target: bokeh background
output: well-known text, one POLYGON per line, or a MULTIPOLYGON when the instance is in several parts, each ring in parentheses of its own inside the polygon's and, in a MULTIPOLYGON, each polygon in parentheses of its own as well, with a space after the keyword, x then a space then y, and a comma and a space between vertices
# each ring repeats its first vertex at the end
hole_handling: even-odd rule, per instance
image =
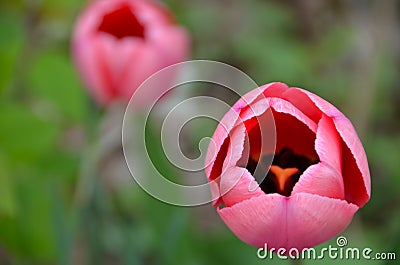
MULTIPOLYGON (((0 7, 0 264, 219 264, 290 264, 277 258, 270 260, 259 260, 256 255, 256 249, 243 243, 233 235, 219 218, 211 205, 187 208, 173 206, 159 202, 140 189, 129 174, 122 154, 120 137, 123 103, 101 109, 91 100, 79 79, 72 63, 70 51, 70 38, 75 19, 85 3, 80 0, 2 0, 0 7)), ((333 103, 352 120, 364 145, 369 161, 372 179, 372 199, 358 214, 344 234, 348 239, 350 247, 370 247, 376 252, 394 252, 400 258, 400 1, 292 0, 166 0, 165 3, 192 35, 192 58, 222 61, 237 67, 247 73, 259 84, 275 81, 282 81, 290 85, 306 88, 333 103)), ((230 96, 204 86, 194 93, 212 95, 231 101, 230 96)), ((331 260, 304 261, 305 264, 336 264, 331 260)), ((357 264, 396 264, 388 261, 361 261, 357 264)), ((156 165, 168 173, 170 165, 164 161, 156 165)), ((212 134, 215 124, 200 132, 212 134)), ((192 138, 185 141, 187 146, 197 146, 192 138)), ((334 239, 323 246, 336 244, 334 239)), ((351 265, 355 261, 340 261, 351 265)))

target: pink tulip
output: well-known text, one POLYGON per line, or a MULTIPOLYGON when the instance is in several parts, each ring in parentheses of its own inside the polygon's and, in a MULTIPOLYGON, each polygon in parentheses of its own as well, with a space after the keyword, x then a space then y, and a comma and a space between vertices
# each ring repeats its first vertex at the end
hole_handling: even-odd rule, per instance
POLYGON ((212 184, 212 191, 215 196, 214 206, 222 219, 238 238, 251 245, 261 247, 266 243, 269 248, 301 249, 314 246, 332 238, 347 227, 356 211, 370 199, 370 176, 365 152, 354 128, 349 120, 331 104, 312 93, 299 88, 290 88, 282 83, 271 83, 256 89, 243 96, 222 119, 214 134, 208 151, 206 173, 212 184), (264 178, 261 184, 256 183, 255 166, 264 170, 264 178), (273 161, 271 166, 265 161, 273 155, 273 161), (276 131, 276 145, 273 137, 276 131))
MULTIPOLYGON (((121 99, 129 100, 135 90, 146 79, 154 73, 165 67, 185 60, 189 50, 189 37, 186 31, 175 23, 172 16, 161 3, 145 0, 99 0, 90 2, 85 10, 77 19, 72 42, 72 50, 76 65, 81 76, 93 97, 101 104, 106 104, 115 99, 121 99)), ((154 91, 148 91, 148 93, 159 93, 155 87, 154 91)))

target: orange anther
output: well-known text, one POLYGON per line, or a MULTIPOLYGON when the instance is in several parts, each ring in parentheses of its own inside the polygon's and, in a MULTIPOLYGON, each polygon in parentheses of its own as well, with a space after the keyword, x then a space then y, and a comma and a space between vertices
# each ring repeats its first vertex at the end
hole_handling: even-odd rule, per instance
POLYGON ((274 181, 276 185, 278 190, 282 193, 285 189, 286 182, 290 179, 291 176, 299 172, 299 169, 297 168, 282 168, 278 166, 274 165, 271 165, 270 170, 270 172, 274 174, 275 176, 276 177, 272 180, 274 181))

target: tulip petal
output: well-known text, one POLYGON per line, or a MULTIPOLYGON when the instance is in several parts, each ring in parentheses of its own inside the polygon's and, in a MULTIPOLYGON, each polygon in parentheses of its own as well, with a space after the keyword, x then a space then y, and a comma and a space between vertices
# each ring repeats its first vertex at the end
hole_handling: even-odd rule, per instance
POLYGON ((251 106, 247 106, 241 110, 240 114, 240 118, 241 119, 237 120, 237 124, 241 123, 254 117, 260 116, 266 112, 269 108, 270 107, 269 102, 266 98, 262 98, 258 100, 253 102, 251 106))
POLYGON ((222 197, 223 202, 226 207, 229 207, 237 203, 239 203, 245 200, 265 194, 259 187, 253 176, 249 173, 247 169, 239 167, 232 167, 227 170, 221 177, 220 182, 220 193, 222 197))
POLYGON ((239 239, 251 245, 258 247, 263 247, 266 242, 268 246, 277 248, 282 247, 286 244, 287 239, 286 214, 286 202, 287 198, 278 194, 269 194, 255 197, 248 200, 245 200, 230 207, 226 207, 221 209, 217 209, 218 214, 239 239))
POLYGON ((294 247, 300 250, 306 247, 312 247, 325 241, 329 240, 344 230, 350 223, 354 214, 359 209, 356 205, 349 203, 344 200, 334 199, 306 193, 298 193, 290 197, 287 207, 287 232, 288 240, 286 245, 286 249, 294 247))
POLYGON ((317 164, 308 167, 306 171, 301 175, 299 181, 295 185, 291 194, 293 195, 297 193, 306 193, 315 194, 331 198, 344 199, 344 190, 343 181, 339 171, 328 164, 321 162, 317 164))
POLYGON ((261 154, 273 154, 275 150, 276 140, 275 122, 273 116, 272 111, 269 107, 268 101, 264 97, 256 102, 254 102, 252 106, 241 113, 240 117, 240 121, 244 123, 247 131, 245 145, 241 161, 245 161, 247 163, 249 154, 253 157, 257 157, 261 154))
MULTIPOLYGON (((268 112, 268 103, 265 99, 261 99, 252 106, 243 105, 239 108, 237 104, 226 113, 222 119, 212 137, 213 144, 213 148, 209 148, 206 157, 206 165, 208 165, 205 170, 210 181, 218 177, 222 172, 222 163, 218 163, 221 161, 225 161, 224 157, 227 153, 229 146, 229 142, 231 141, 228 136, 235 126, 240 126, 244 124, 248 121, 253 118, 256 120, 255 124, 258 123, 261 118, 255 117, 267 112, 266 116, 271 116, 271 112, 268 112), (217 167, 214 169, 214 164, 217 167), (219 162, 217 163, 217 158, 219 162)), ((273 123, 269 123, 274 119, 266 119, 265 127, 274 129, 273 123)), ((266 135, 272 135, 267 128, 266 135)), ((237 162, 238 158, 234 161, 237 162)), ((246 124, 246 129, 248 129, 246 124)))
POLYGON ((273 97, 280 98, 288 101, 292 103, 295 107, 306 115, 316 123, 318 122, 320 118, 322 113, 313 103, 304 92, 302 89, 296 88, 289 88, 286 84, 278 82, 273 82, 260 87, 250 92, 243 97, 247 99, 247 102, 252 102, 256 100, 256 99, 260 99, 260 95, 263 94, 262 96, 266 98, 273 97))
MULTIPOLYGON (((136 74, 141 72, 132 67, 132 62, 138 63, 142 60, 141 56, 147 48, 142 40, 138 38, 130 37, 119 40, 108 34, 102 33, 104 34, 98 34, 96 43, 100 45, 99 49, 98 60, 103 63, 107 69, 108 77, 108 86, 113 89, 115 94, 123 95, 126 90, 126 86, 129 85, 129 92, 123 97, 129 99, 133 92, 140 84, 138 81, 143 81, 138 78, 137 84, 128 79, 127 81, 126 76, 131 76, 133 71, 136 74)), ((149 58, 147 58, 148 62, 152 62, 149 58)))
POLYGON ((296 154, 305 156, 312 161, 317 160, 318 156, 316 152, 314 147, 314 143, 316 138, 316 134, 304 123, 292 115, 280 112, 273 112, 274 117, 275 121, 277 142, 276 145, 276 153, 278 153, 284 148, 289 148, 296 154))
POLYGON ((290 102, 300 111, 316 123, 320 120, 322 112, 315 105, 301 89, 295 88, 289 88, 289 89, 282 93, 282 98, 290 102))
POLYGON ((318 124, 317 137, 315 143, 315 148, 318 155, 321 161, 328 163, 334 168, 341 172, 341 140, 336 129, 332 119, 323 114, 321 119, 318 124))
POLYGON ((370 174, 366 155, 356 131, 350 121, 338 110, 333 105, 317 96, 307 91, 303 90, 319 109, 329 117, 331 117, 336 128, 342 140, 342 172, 344 183, 346 198, 349 202, 354 203, 361 207, 369 200, 371 188, 370 178, 370 174))
POLYGON ((288 249, 293 248, 300 250, 306 247, 312 247, 330 239, 345 229, 349 224, 358 207, 343 200, 328 198, 317 195, 303 193, 299 193, 289 197, 285 197, 278 194, 272 194, 264 195, 245 200, 230 207, 227 207, 217 210, 220 216, 227 225, 235 234, 239 238, 243 241, 251 245, 258 247, 263 247, 266 242, 268 247, 277 249, 281 247, 288 249))
POLYGON ((86 83, 88 88, 90 92, 96 100, 102 104, 107 104, 112 98, 115 94, 110 87, 111 82, 110 75, 104 61, 99 60, 101 53, 101 49, 96 41, 92 38, 83 39, 74 42, 73 49, 75 63, 79 71, 82 80, 86 83), (90 46, 83 42, 85 42, 92 43, 90 46))
POLYGON ((289 89, 289 87, 284 83, 279 82, 275 82, 268 85, 261 86, 261 88, 265 97, 279 97, 289 89))
POLYGON ((260 87, 253 90, 249 92, 244 95, 236 102, 232 108, 241 111, 239 110, 244 111, 255 102, 261 99, 265 99, 268 97, 279 97, 282 93, 288 89, 288 87, 286 84, 278 82, 273 82, 260 87))
POLYGON ((235 166, 239 159, 241 158, 244 147, 245 133, 245 126, 242 124, 241 126, 237 126, 231 131, 230 135, 230 139, 227 152, 223 164, 222 170, 222 174, 225 174, 224 173, 227 168, 235 166))
POLYGON ((183 61, 188 55, 189 51, 188 47, 190 46, 188 35, 186 31, 182 28, 177 26, 169 26, 167 27, 162 27, 154 28, 154 30, 149 33, 149 41, 153 48, 158 52, 161 63, 164 67, 183 61))
MULTIPOLYGON (((140 49, 139 49, 131 55, 129 63, 128 63, 124 72, 124 76, 121 76, 120 85, 119 90, 124 97, 125 98, 130 99, 134 92, 146 79, 159 70, 160 70, 160 66, 156 51, 147 45, 142 44, 140 49)), ((160 90, 155 87, 149 90, 149 94, 157 93, 158 94, 160 90)), ((147 102, 154 97, 151 95, 149 95, 148 98, 141 98, 142 102, 147 102)))
POLYGON ((347 201, 357 204, 360 208, 369 200, 371 191, 370 174, 366 154, 351 122, 345 118, 335 118, 334 121, 336 127, 343 140, 342 159, 342 167, 346 196, 347 201))
POLYGON ((314 145, 315 133, 317 130, 317 124, 297 109, 289 102, 280 98, 262 98, 252 103, 252 107, 244 110, 240 116, 245 121, 250 120, 246 124, 247 131, 251 131, 254 126, 258 125, 260 130, 262 130, 259 137, 261 139, 252 139, 252 145, 255 143, 262 143, 262 154, 269 154, 274 152, 275 148, 271 147, 277 136, 278 141, 276 150, 278 151, 285 147, 290 147, 298 153, 303 154, 315 159, 317 158, 313 145, 314 145), (278 113, 275 114, 268 110, 269 106, 278 113), (275 132, 274 128, 279 129, 279 133, 275 132), (249 119, 255 116, 259 116, 256 118, 251 120, 249 119), (304 125, 308 126, 308 130, 304 125))
POLYGON ((307 95, 309 99, 313 102, 318 109, 329 117, 344 116, 337 108, 327 101, 316 95, 306 90, 299 88, 294 88, 297 90, 302 92, 306 95, 307 95))
POLYGON ((218 180, 214 180, 209 182, 211 191, 211 194, 212 198, 211 198, 213 206, 216 207, 222 203, 222 198, 220 194, 219 183, 219 178, 218 180))
POLYGON ((269 103, 270 105, 276 112, 289 114, 290 115, 294 117, 306 125, 309 129, 315 133, 317 130, 317 124, 312 120, 300 111, 289 101, 278 98, 268 98, 269 103))
POLYGON ((136 57, 140 51, 143 49, 144 43, 143 39, 132 37, 126 37, 117 41, 114 37, 108 41, 104 41, 108 46, 108 53, 103 55, 107 58, 113 76, 115 80, 114 81, 117 85, 120 91, 121 89, 120 87, 123 83, 125 75, 133 69, 130 66, 131 62, 136 60, 136 57))
POLYGON ((211 139, 210 145, 212 144, 214 148, 208 148, 206 159, 206 163, 207 167, 205 168, 206 174, 209 180, 212 180, 216 178, 221 174, 222 170, 223 161, 225 160, 225 156, 228 149, 229 141, 229 132, 231 131, 240 115, 232 107, 224 116, 221 120, 214 133, 211 139), (215 166, 221 169, 214 168, 214 164, 215 166))

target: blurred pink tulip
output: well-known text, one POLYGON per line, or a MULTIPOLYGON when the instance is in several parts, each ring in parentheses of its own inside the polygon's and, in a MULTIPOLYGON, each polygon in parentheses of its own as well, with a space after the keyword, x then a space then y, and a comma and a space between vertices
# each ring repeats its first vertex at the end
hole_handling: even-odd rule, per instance
POLYGON ((314 246, 332 238, 347 227, 356 211, 370 199, 370 175, 365 152, 354 128, 349 120, 331 104, 312 93, 298 88, 290 88, 282 83, 271 83, 254 90, 242 97, 222 119, 213 136, 207 155, 208 164, 206 171, 209 181, 215 180, 212 185, 212 191, 215 196, 214 204, 220 216, 230 229, 243 241, 254 246, 261 247, 266 243, 269 248, 301 249, 314 246), (262 183, 256 183, 255 169, 264 168, 262 183), (267 157, 271 157, 272 165, 265 162, 267 157), (269 144, 276 134, 276 140, 269 144))
MULTIPOLYGON (((80 75, 93 96, 100 104, 104 105, 115 99, 129 100, 133 93, 143 81, 162 68, 185 60, 189 51, 189 37, 186 31, 175 23, 172 16, 161 3, 145 0, 99 0, 90 2, 84 12, 79 15, 74 30, 72 42, 72 52, 80 75)), ((147 93, 160 93, 156 88, 154 90, 147 93)))

